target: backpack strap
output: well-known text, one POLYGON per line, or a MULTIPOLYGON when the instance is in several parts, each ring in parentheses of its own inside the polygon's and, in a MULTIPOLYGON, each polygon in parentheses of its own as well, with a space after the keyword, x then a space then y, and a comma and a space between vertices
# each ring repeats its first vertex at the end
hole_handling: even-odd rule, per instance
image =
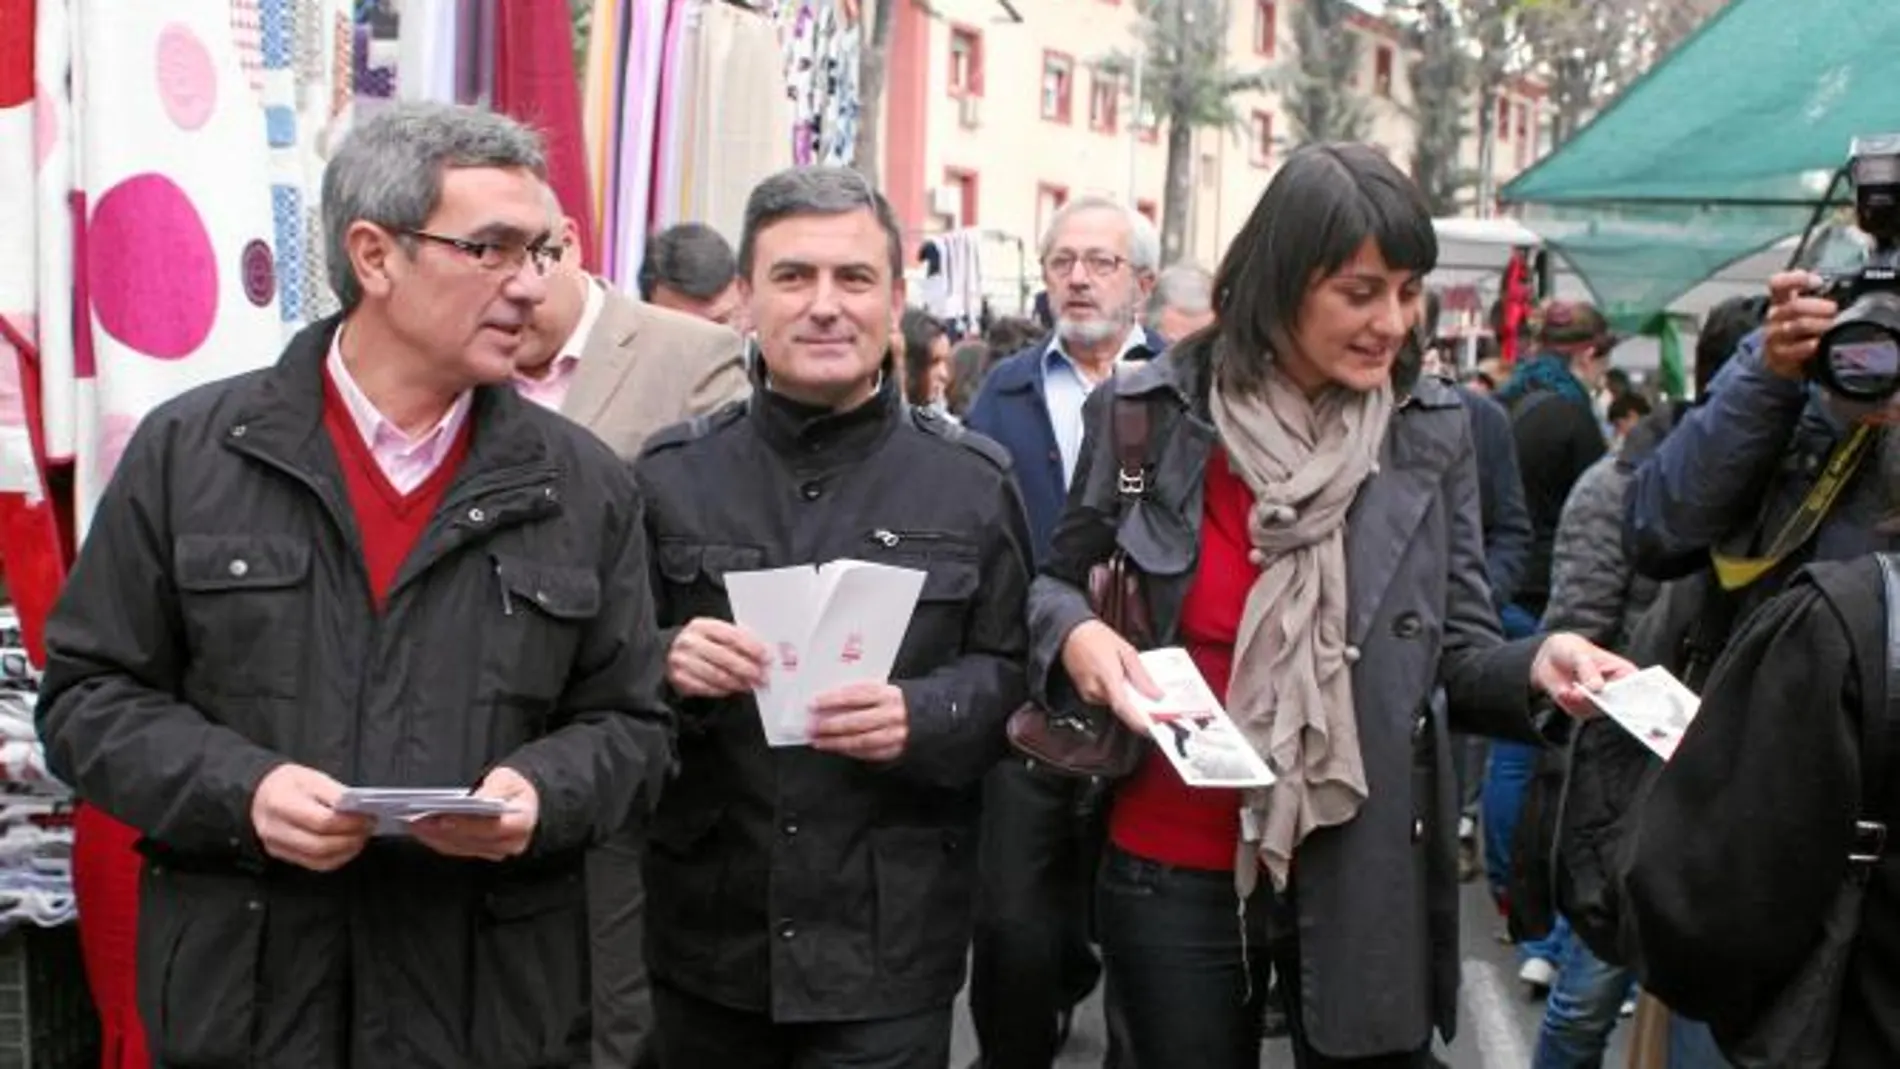
POLYGON ((1891 796, 1890 772, 1894 765, 1894 748, 1900 737, 1900 555, 1884 553, 1876 555, 1882 578, 1885 607, 1885 656, 1880 671, 1863 673, 1865 677, 1883 679, 1884 692, 1877 701, 1873 695, 1863 695, 1861 726, 1861 784, 1860 817, 1856 820, 1854 841, 1849 857, 1853 879, 1864 880, 1887 853, 1888 831, 1882 799, 1891 796))

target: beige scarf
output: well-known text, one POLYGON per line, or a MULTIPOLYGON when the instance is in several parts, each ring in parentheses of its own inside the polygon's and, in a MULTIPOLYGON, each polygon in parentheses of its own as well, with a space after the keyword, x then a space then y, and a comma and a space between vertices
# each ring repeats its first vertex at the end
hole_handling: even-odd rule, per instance
POLYGON ((1359 743, 1346 640, 1348 592, 1344 521, 1361 485, 1373 473, 1395 402, 1390 385, 1365 394, 1330 386, 1312 400, 1275 369, 1260 396, 1234 396, 1217 385, 1211 398, 1212 415, 1232 468, 1254 494, 1248 532, 1261 572, 1248 593, 1237 637, 1226 705, 1239 728, 1277 776, 1272 787, 1248 792, 1236 876, 1242 897, 1252 893, 1258 865, 1264 862, 1277 888, 1285 889, 1295 848, 1313 829, 1345 823, 1357 814, 1368 793, 1359 743))

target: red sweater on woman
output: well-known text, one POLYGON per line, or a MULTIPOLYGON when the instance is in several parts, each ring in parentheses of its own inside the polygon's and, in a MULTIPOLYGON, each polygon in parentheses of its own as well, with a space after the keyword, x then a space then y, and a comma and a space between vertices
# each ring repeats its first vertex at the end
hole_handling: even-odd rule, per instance
MULTIPOLYGON (((1224 452, 1216 448, 1207 466, 1198 568, 1181 607, 1181 642, 1217 697, 1224 703, 1233 665, 1234 649, 1247 595, 1260 570, 1250 561, 1246 522, 1254 497, 1244 481, 1231 471, 1224 452)), ((1151 748, 1133 777, 1119 788, 1110 813, 1110 838, 1115 845, 1129 854, 1177 867, 1219 871, 1233 870, 1240 833, 1240 790, 1188 787, 1164 757, 1151 748)))

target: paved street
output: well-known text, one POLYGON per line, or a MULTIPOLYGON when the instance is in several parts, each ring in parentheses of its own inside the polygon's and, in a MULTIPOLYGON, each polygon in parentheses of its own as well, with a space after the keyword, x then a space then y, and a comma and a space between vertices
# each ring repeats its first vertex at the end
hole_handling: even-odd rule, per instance
MULTIPOLYGON (((1532 1001, 1516 977, 1515 951, 1498 941, 1499 922, 1480 882, 1465 885, 1462 933, 1465 983, 1461 995, 1460 1029, 1457 1040, 1438 1055, 1455 1069, 1529 1069, 1543 1003, 1532 1001)), ((1057 1064, 1061 1069, 1098 1069, 1105 1048, 1099 999, 1092 999, 1079 1013, 1074 1037, 1057 1064)), ((965 1069, 976 1056, 976 1045, 967 1014, 960 1005, 953 1045, 952 1069, 965 1069)), ((1626 1020, 1617 1029, 1603 1063, 1606 1069, 1620 1069, 1625 1063, 1626 1020)), ((1283 1042, 1269 1044, 1262 1061, 1263 1069, 1292 1069, 1291 1055, 1283 1042)))

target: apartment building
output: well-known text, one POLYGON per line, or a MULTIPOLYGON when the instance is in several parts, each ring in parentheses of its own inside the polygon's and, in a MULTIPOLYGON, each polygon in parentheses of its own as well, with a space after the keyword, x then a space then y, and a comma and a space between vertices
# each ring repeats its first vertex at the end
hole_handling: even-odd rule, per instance
MULTIPOLYGON (((884 144, 886 186, 912 241, 958 227, 983 230, 985 287, 1003 308, 1036 283, 1036 241, 1050 215, 1071 197, 1100 193, 1126 201, 1160 223, 1165 183, 1167 133, 1135 108, 1132 72, 1106 63, 1138 53, 1140 17, 1132 0, 936 0, 926 6, 898 0, 891 50, 884 144)), ((1211 268, 1295 140, 1280 94, 1261 90, 1235 98, 1241 129, 1196 132, 1186 256, 1211 268)), ((1369 138, 1409 170, 1415 141, 1410 73, 1414 60, 1396 28, 1370 14, 1354 20, 1360 69, 1356 78, 1374 120, 1369 138)), ((1298 0, 1232 0, 1226 45, 1234 67, 1258 71, 1293 62, 1298 0)), ((1548 147, 1542 87, 1522 81, 1500 98, 1493 189, 1521 171, 1548 147)), ((1467 167, 1478 169, 1476 137, 1466 144, 1467 167)))

